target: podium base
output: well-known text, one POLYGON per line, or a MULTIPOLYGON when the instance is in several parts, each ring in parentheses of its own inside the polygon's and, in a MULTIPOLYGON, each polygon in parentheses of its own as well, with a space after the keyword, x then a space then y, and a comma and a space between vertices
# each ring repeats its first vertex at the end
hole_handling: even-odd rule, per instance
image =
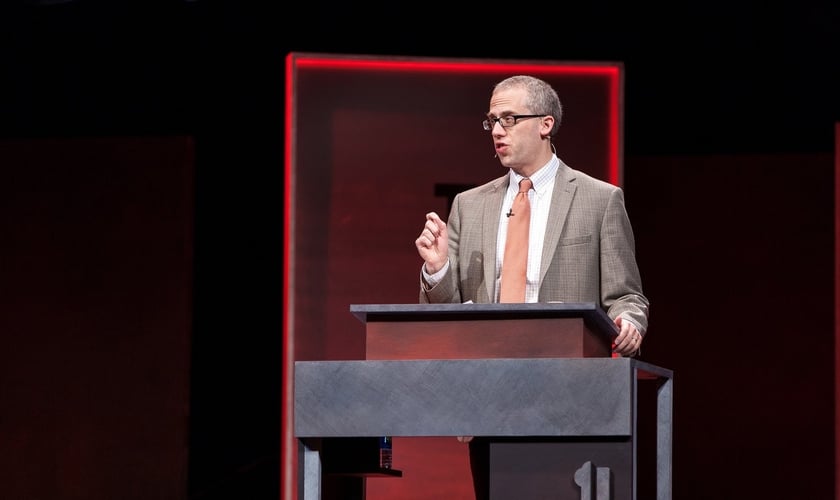
POLYGON ((479 500, 497 500, 515 498, 561 498, 565 499, 598 498, 608 498, 612 500, 633 500, 634 478, 633 444, 630 439, 585 439, 581 438, 550 440, 541 437, 539 442, 516 440, 489 441, 488 498, 479 500), (607 485, 597 485, 597 476, 587 477, 586 481, 576 480, 582 475, 579 471, 588 467, 595 467, 602 475, 607 474, 609 478, 607 485))

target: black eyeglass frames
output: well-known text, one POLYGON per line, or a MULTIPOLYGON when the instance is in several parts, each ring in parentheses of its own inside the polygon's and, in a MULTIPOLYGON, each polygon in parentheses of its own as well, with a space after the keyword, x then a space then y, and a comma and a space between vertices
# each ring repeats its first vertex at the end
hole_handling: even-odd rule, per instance
POLYGON ((504 128, 508 128, 514 126, 519 119, 523 119, 547 116, 544 114, 528 114, 524 115, 508 115, 496 118, 489 118, 483 121, 482 123, 484 130, 491 131, 495 125, 495 123, 499 123, 504 128))

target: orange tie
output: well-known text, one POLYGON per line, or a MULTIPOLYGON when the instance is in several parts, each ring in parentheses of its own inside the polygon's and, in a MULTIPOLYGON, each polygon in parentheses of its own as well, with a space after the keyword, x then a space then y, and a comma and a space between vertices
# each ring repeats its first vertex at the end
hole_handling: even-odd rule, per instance
POLYGON ((510 211, 508 215, 508 224, 506 241, 502 265, 501 278, 500 303, 518 303, 525 302, 525 293, 527 266, 529 228, 530 222, 530 206, 528 193, 532 186, 531 179, 523 178, 519 184, 519 192, 515 197, 510 211))

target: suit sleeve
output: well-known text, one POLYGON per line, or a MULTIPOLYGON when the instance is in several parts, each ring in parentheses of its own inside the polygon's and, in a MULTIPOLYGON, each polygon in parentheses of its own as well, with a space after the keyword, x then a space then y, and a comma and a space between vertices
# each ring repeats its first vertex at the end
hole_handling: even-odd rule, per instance
POLYGON ((636 259, 634 235, 625 205, 623 192, 619 187, 612 191, 608 201, 602 224, 600 239, 601 301, 611 319, 622 316, 634 323, 640 332, 646 332, 648 325, 649 302, 643 292, 640 275, 636 259))

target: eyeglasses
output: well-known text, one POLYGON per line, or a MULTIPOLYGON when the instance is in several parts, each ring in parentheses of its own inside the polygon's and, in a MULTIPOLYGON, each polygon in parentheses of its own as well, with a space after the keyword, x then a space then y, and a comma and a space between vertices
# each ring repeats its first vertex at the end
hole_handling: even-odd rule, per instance
POLYGON ((547 116, 544 114, 530 114, 526 115, 508 115, 497 118, 489 118, 483 121, 482 123, 484 130, 491 131, 497 122, 504 128, 508 128, 513 126, 518 122, 516 120, 530 118, 547 116))

